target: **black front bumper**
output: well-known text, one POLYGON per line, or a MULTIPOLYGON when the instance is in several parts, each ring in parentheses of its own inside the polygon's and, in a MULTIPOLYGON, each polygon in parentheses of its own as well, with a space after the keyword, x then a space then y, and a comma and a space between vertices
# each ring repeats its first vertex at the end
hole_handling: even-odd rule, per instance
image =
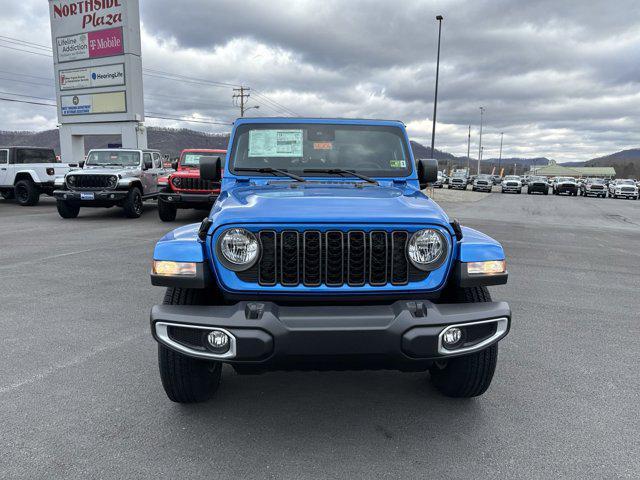
POLYGON ((528 188, 528 192, 535 192, 548 193, 549 186, 546 184, 540 184, 536 183, 534 184, 529 184, 528 188))
POLYGON ((202 208, 211 206, 215 202, 219 195, 219 193, 193 193, 171 192, 163 192, 159 194, 159 199, 165 202, 173 205, 177 208, 202 208))
POLYGON ((558 185, 556 188, 556 192, 560 194, 565 193, 569 193, 573 194, 577 192, 577 185, 558 185))
POLYGON ((154 306, 151 312, 151 329, 155 339, 170 348, 190 356, 267 369, 298 369, 393 368, 403 370, 419 370, 428 368, 435 360, 467 354, 487 347, 498 341, 509 332, 511 313, 508 303, 500 302, 461 304, 435 304, 429 301, 415 300, 382 305, 344 306, 284 306, 269 302, 242 302, 226 306, 194 306, 164 305, 154 306), (212 329, 224 329, 233 339, 233 350, 221 356, 212 353, 206 349, 206 334, 212 329), (451 325, 462 325, 466 340, 456 349, 445 350, 440 337, 444 330, 451 325), (191 339, 184 344, 184 338, 191 339))
POLYGON ((89 191, 55 190, 52 195, 57 199, 80 204, 84 206, 95 206, 112 205, 117 204, 125 200, 129 191, 117 190, 93 191, 89 191), (89 194, 93 194, 93 199, 89 199, 89 194))

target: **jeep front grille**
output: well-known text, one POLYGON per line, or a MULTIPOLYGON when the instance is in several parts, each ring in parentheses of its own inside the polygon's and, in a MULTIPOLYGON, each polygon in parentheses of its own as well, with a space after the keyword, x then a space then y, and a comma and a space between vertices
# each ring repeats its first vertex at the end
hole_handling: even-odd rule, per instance
POLYGON ((299 231, 295 230, 285 230, 278 232, 271 230, 263 230, 257 233, 262 249, 260 261, 249 270, 236 273, 241 280, 266 286, 280 285, 290 287, 300 285, 311 287, 325 286, 338 287, 345 285, 354 287, 361 286, 405 285, 409 283, 424 280, 429 274, 416 268, 406 258, 406 245, 410 237, 410 231, 394 231, 390 232, 379 230, 366 231, 356 230, 349 231, 333 230, 322 231, 316 230, 299 231))
POLYGON ((114 176, 112 175, 87 174, 83 175, 73 175, 75 179, 75 185, 69 185, 69 188, 75 190, 98 190, 111 189, 116 186, 109 186, 109 178, 114 176))
POLYGON ((176 191, 189 190, 207 191, 220 190, 220 182, 216 182, 202 179, 198 178, 182 177, 176 177, 180 178, 180 182, 179 186, 173 185, 176 191))

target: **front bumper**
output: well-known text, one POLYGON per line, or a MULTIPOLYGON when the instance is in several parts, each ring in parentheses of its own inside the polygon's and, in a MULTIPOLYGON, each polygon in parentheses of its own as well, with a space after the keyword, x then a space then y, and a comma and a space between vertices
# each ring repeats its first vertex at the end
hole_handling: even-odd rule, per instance
POLYGON ((486 191, 488 192, 492 191, 492 185, 478 184, 472 186, 478 191, 486 191))
POLYGON ((555 190, 559 193, 576 193, 577 191, 577 185, 558 185, 555 190))
POLYGON ((606 195, 607 191, 603 189, 599 190, 585 189, 585 195, 595 195, 599 196, 606 195))
POLYGON ((513 191, 521 191, 522 187, 523 186, 509 185, 504 185, 503 183, 502 187, 502 191, 504 192, 513 191))
POLYGON ((501 302, 458 304, 435 304, 429 301, 407 300, 385 305, 343 306, 284 306, 269 302, 242 302, 226 306, 194 306, 164 305, 154 306, 151 312, 151 327, 154 338, 167 347, 189 356, 271 369, 374 368, 396 368, 402 370, 424 369, 437 360, 466 354, 488 347, 507 335, 510 326, 511 312, 508 304, 501 302), (220 329, 231 336, 231 350, 223 354, 214 354, 206 348, 206 334, 213 329, 220 329), (467 339, 456 349, 446 349, 441 338, 445 329, 454 325, 462 327, 467 339))
POLYGON ((82 203, 83 204, 91 205, 92 203, 111 204, 119 202, 127 198, 128 191, 115 190, 95 191, 83 191, 61 190, 53 190, 53 195, 56 199, 82 203), (88 199, 86 194, 93 194, 94 199, 88 199))
POLYGON ((219 192, 215 193, 193 193, 171 192, 163 192, 158 195, 159 199, 167 203, 174 205, 179 208, 193 208, 210 206, 215 202, 219 195, 219 192))

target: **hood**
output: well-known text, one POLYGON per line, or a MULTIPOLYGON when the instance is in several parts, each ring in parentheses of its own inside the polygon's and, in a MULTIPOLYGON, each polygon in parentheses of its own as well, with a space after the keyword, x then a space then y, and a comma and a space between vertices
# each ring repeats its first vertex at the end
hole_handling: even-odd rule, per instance
POLYGON ((334 184, 305 184, 287 182, 282 185, 273 185, 237 187, 223 192, 212 211, 212 218, 216 224, 270 223, 283 224, 301 223, 396 224, 434 224, 445 225, 449 223, 448 217, 436 203, 422 193, 406 185, 394 186, 381 186, 367 185, 361 188, 352 183, 334 184))
POLYGON ((171 172, 171 176, 173 177, 190 178, 200 178, 200 172, 198 168, 182 168, 174 172, 171 172))
POLYGON ((137 166, 131 167, 124 167, 116 166, 110 167, 90 166, 86 166, 80 170, 74 170, 73 173, 75 175, 94 175, 98 174, 113 175, 123 174, 128 175, 141 169, 137 166))

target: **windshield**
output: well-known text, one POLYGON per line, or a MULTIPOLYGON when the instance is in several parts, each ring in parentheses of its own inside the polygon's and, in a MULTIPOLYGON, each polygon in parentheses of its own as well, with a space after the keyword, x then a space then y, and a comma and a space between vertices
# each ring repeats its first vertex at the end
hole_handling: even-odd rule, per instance
POLYGON ((597 184, 603 184, 606 182, 602 179, 592 179, 588 181, 590 182, 588 183, 597 184))
POLYGON ((560 177, 556 180, 559 182, 574 182, 575 180, 574 178, 568 177, 560 177))
POLYGON ((520 177, 516 176, 507 176, 506 175, 505 180, 511 180, 520 181, 520 177))
POLYGON ((479 175, 478 174, 477 179, 488 180, 492 179, 493 178, 489 175, 485 175, 483 174, 484 175, 479 175))
POLYGON ((534 182, 546 182, 546 178, 545 177, 535 176, 536 177, 531 177, 530 180, 534 182))
POLYGON ((136 151, 91 151, 88 156, 85 165, 100 165, 107 166, 105 165, 122 166, 138 166, 140 163, 140 153, 136 151))
MULTIPOLYGON (((314 172, 302 172, 309 169, 337 169, 352 170, 360 174, 375 177, 398 177, 410 175, 411 170, 410 157, 403 131, 396 127, 360 125, 308 124, 245 124, 238 127, 235 134, 230 163, 230 170, 252 168, 261 169, 268 168, 285 170, 295 174, 307 176, 326 176, 328 173, 314 172)), ((250 175, 266 174, 271 175, 266 172, 257 172, 250 175)))
POLYGON ((180 159, 180 164, 184 166, 195 167, 199 168, 200 164, 200 157, 212 156, 216 157, 218 156, 222 157, 225 155, 221 153, 203 152, 185 152, 182 156, 181 161, 180 159))
POLYGON ((622 185, 635 185, 635 182, 632 180, 619 180, 617 183, 617 184, 622 185))

